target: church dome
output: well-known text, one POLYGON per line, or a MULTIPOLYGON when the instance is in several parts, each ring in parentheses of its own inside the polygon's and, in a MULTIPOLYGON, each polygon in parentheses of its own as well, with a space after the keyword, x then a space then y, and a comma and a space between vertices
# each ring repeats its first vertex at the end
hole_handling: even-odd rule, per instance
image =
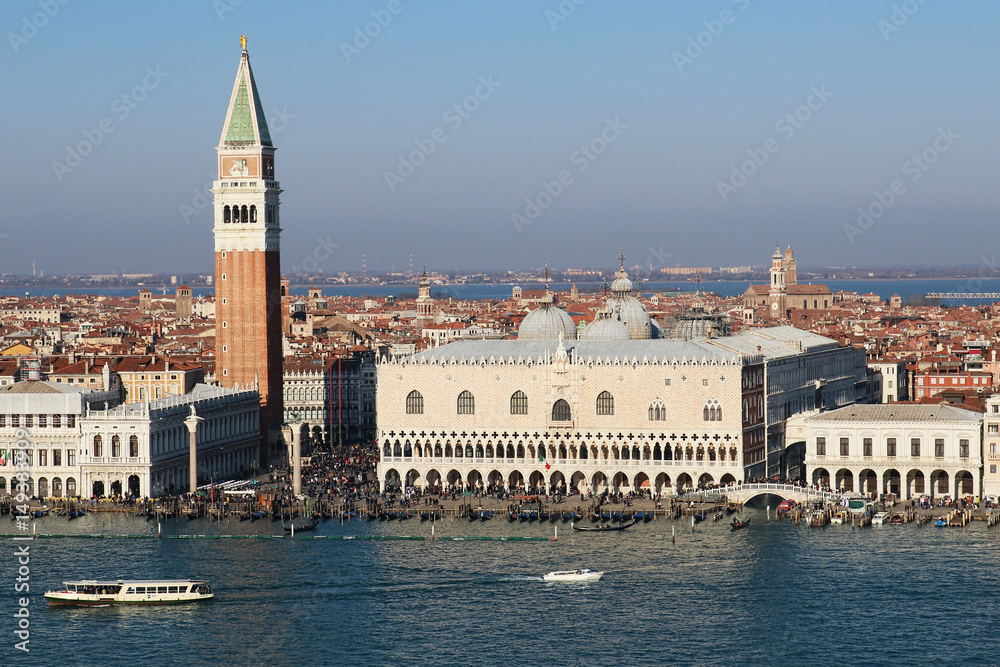
POLYGON ((612 297, 608 302, 613 311, 613 318, 619 321, 626 326, 632 339, 638 340, 649 339, 653 337, 653 329, 650 317, 647 310, 638 299, 629 295, 612 297))
POLYGON ((599 309, 595 320, 580 333, 580 339, 590 341, 623 341, 632 340, 627 326, 613 317, 613 312, 605 305, 599 309))
POLYGON ((553 340, 558 338, 561 332, 566 339, 572 340, 577 338, 577 328, 572 318, 564 310, 551 305, 551 301, 547 302, 543 301, 540 307, 532 311, 523 319, 518 331, 518 340, 553 340))
POLYGON ((610 288, 613 293, 629 293, 633 290, 633 285, 623 270, 619 271, 614 281, 612 281, 610 288))

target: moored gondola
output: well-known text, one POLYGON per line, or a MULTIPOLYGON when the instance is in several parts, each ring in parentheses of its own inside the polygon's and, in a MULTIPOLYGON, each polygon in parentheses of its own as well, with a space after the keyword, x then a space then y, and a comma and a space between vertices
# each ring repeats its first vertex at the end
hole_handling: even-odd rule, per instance
POLYGON ((571 527, 574 531, 587 532, 601 532, 624 531, 634 525, 634 520, 627 523, 613 524, 603 524, 595 526, 576 526, 575 523, 571 523, 571 527))

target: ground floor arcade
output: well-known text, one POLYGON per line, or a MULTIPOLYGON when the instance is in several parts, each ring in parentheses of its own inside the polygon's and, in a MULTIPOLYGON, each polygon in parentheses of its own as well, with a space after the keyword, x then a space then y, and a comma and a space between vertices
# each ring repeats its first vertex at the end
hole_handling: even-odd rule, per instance
POLYGON ((948 496, 955 498, 970 496, 981 496, 982 490, 980 470, 969 466, 916 467, 860 466, 841 467, 831 466, 809 466, 807 476, 813 484, 838 490, 869 494, 893 494, 903 499, 917 498, 923 495, 934 497, 948 496))

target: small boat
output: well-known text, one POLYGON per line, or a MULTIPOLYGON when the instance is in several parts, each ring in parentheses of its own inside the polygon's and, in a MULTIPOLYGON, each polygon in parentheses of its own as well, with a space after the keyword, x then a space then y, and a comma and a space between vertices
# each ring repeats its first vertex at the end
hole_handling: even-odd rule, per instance
POLYGON ((86 515, 87 509, 75 509, 68 511, 67 515, 70 520, 86 515))
POLYGON ((872 518, 872 525, 882 525, 888 522, 889 518, 889 514, 886 512, 877 512, 872 518))
POLYGON ((726 513, 728 514, 732 514, 738 511, 738 506, 734 503, 729 503, 726 508, 726 513))
POLYGON ((210 600, 215 596, 207 580, 123 580, 111 581, 83 580, 63 582, 64 589, 60 591, 47 591, 43 597, 52 605, 102 606, 113 605, 143 605, 172 604, 210 600))
POLYGON ((603 571, 594 572, 587 569, 567 571, 554 571, 543 575, 543 580, 547 581, 570 582, 583 582, 596 581, 600 580, 604 573, 603 571))
POLYGON ((250 519, 252 515, 248 512, 246 513, 241 513, 239 516, 239 521, 242 522, 250 519))
POLYGON ((268 511, 259 511, 251 514, 251 523, 259 519, 264 518, 268 515, 268 511))
POLYGON ((833 524, 841 524, 845 523, 847 512, 836 512, 831 516, 830 523, 833 524))
POLYGON ((495 514, 494 510, 488 511, 484 510, 479 513, 479 519, 482 521, 487 521, 492 519, 495 514))
POLYGON ((643 518, 644 522, 648 522, 652 521, 655 517, 655 512, 654 510, 650 510, 645 513, 645 517, 643 518))
POLYGON ((904 518, 902 514, 897 513, 892 515, 889 522, 891 524, 904 524, 904 518))
POLYGON ((580 527, 571 522, 571 527, 574 531, 587 532, 598 532, 619 531, 623 531, 634 525, 634 520, 628 523, 610 524, 602 524, 595 526, 580 527))
POLYGON ((284 530, 288 532, 292 531, 293 527, 296 532, 305 531, 311 531, 316 529, 319 523, 319 519, 314 519, 308 523, 304 523, 297 526, 293 524, 288 525, 284 526, 284 530))
POLYGON ((935 526, 940 527, 945 527, 948 525, 948 521, 943 517, 938 519, 937 519, 934 524, 935 526))
POLYGON ((746 527, 750 524, 751 520, 750 518, 740 521, 734 518, 730 525, 733 531, 746 527))

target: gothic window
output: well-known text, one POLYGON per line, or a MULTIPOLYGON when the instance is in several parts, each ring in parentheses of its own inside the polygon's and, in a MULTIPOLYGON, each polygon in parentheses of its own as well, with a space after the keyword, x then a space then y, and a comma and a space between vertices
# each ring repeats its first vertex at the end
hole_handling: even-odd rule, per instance
POLYGON ((603 391, 598 395, 596 403, 596 411, 597 415, 614 415, 614 399, 611 393, 606 391, 603 391))
POLYGON ((563 399, 560 399, 553 404, 552 413, 552 421, 571 421, 571 408, 567 401, 563 399))
POLYGON ((528 415, 528 400, 526 394, 522 391, 518 390, 512 395, 510 401, 510 414, 515 415, 528 415))
POLYGON ((717 399, 710 399, 703 408, 703 421, 722 421, 722 409, 717 399))
POLYGON ((424 410, 423 397, 418 391, 414 390, 407 395, 406 402, 406 414, 423 414, 424 410))
POLYGON ((660 401, 655 401, 649 406, 648 413, 648 417, 650 421, 664 421, 666 418, 666 413, 665 404, 660 401))
POLYGON ((465 389, 458 397, 457 404, 457 414, 475 414, 475 400, 473 394, 465 389))

